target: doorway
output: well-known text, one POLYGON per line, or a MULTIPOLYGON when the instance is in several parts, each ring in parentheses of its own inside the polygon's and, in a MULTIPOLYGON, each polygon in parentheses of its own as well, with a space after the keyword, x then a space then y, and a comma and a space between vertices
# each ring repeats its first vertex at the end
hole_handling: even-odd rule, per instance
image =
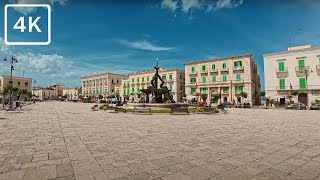
POLYGON ((299 102, 305 104, 303 105, 308 105, 308 98, 306 97, 308 97, 306 93, 300 93, 298 96, 298 100, 299 102))

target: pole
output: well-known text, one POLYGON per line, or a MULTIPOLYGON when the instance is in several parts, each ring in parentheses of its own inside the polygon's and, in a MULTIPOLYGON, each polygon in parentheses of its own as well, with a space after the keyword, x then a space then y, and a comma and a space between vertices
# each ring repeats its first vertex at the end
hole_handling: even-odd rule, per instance
POLYGON ((9 109, 11 112, 13 108, 12 103, 12 95, 13 81, 12 73, 13 69, 13 55, 12 55, 10 64, 11 68, 10 73, 10 81, 11 87, 9 97, 9 109))
POLYGON ((308 92, 308 75, 307 70, 305 67, 306 81, 306 86, 307 98, 307 102, 306 106, 310 105, 309 104, 309 99, 308 95, 309 97, 308 92))

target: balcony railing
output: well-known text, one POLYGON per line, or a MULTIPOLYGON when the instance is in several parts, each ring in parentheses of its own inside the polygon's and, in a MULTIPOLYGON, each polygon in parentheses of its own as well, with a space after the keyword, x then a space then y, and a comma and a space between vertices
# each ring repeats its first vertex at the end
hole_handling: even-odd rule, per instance
POLYGON ((243 71, 244 69, 244 67, 242 66, 236 66, 238 67, 233 67, 233 71, 243 71))
POLYGON ((190 85, 196 85, 196 82, 190 82, 190 85))
POLYGON ((211 68, 210 73, 218 73, 218 69, 212 69, 211 68))
POLYGON ((298 72, 304 73, 308 71, 309 71, 309 66, 297 66, 296 68, 295 66, 295 71, 298 72))
POLYGON ((230 70, 227 68, 221 68, 221 70, 219 71, 224 72, 228 72, 230 70))
POLYGON ((207 74, 209 72, 207 70, 203 70, 202 69, 201 74, 207 74))
POLYGON ((197 75, 197 71, 191 71, 193 72, 189 72, 189 75, 197 75))
POLYGON ((288 68, 281 69, 277 68, 276 70, 276 74, 278 78, 283 78, 288 77, 288 68))
POLYGON ((229 91, 222 91, 221 94, 225 94, 223 95, 228 94, 229 94, 229 91))

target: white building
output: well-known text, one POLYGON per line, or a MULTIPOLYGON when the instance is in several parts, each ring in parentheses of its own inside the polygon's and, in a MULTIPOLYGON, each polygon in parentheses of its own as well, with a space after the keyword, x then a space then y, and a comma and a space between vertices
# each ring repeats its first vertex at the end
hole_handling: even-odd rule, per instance
POLYGON ((63 96, 66 96, 67 100, 70 101, 78 101, 79 99, 79 95, 80 95, 82 90, 80 89, 82 88, 64 88, 63 91, 63 96))
POLYGON ((304 45, 306 46, 290 47, 287 51, 281 52, 262 55, 264 56, 265 89, 266 91, 266 96, 279 102, 280 106, 288 103, 290 95, 293 91, 298 91, 299 93, 298 97, 291 99, 296 102, 298 101, 302 103, 306 104, 310 106, 312 102, 320 102, 320 47, 313 48, 311 45, 304 45))

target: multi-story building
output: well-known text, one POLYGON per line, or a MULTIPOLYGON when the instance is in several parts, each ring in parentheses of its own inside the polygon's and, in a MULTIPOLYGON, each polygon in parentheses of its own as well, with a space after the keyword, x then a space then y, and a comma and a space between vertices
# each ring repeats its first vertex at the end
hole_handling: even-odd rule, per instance
MULTIPOLYGON (((26 92, 31 92, 32 90, 32 79, 30 78, 16 77, 12 77, 12 86, 19 89, 24 90, 28 91, 26 92)), ((2 75, 1 77, 0 75, 0 93, 5 87, 9 86, 11 80, 11 76, 6 76, 2 75)))
MULTIPOLYGON (((129 73, 129 78, 128 78, 122 82, 122 87, 119 87, 118 89, 123 100, 124 95, 125 96, 129 96, 129 101, 134 102, 138 102, 139 100, 139 95, 141 94, 140 90, 148 88, 155 73, 155 69, 151 71, 147 71, 130 74, 129 73)), ((173 96, 173 99, 177 102, 181 102, 182 98, 185 93, 184 83, 185 83, 184 75, 184 71, 183 70, 175 69, 166 69, 162 68, 158 70, 161 77, 165 82, 164 86, 167 86, 173 96)), ((160 80, 158 82, 160 85, 160 80)))
POLYGON ((55 89, 51 87, 48 87, 44 88, 34 88, 32 91, 33 96, 35 96, 35 98, 41 101, 48 100, 58 100, 59 96, 58 95, 58 91, 55 89))
POLYGON ((251 54, 244 55, 225 57, 207 60, 196 61, 192 62, 185 63, 185 72, 186 90, 187 98, 192 97, 198 97, 194 100, 200 101, 202 94, 207 94, 207 103, 211 103, 214 101, 213 98, 215 96, 221 97, 219 102, 244 103, 249 103, 253 105, 260 104, 260 97, 258 96, 260 89, 260 78, 257 72, 257 65, 253 59, 251 54), (242 92, 247 93, 247 97, 241 97, 242 92))
POLYGON ((298 101, 307 105, 309 105, 313 102, 320 101, 320 47, 313 48, 311 45, 306 45, 304 46, 290 47, 287 51, 268 54, 264 54, 264 62, 265 84, 266 96, 279 102, 280 105, 284 104, 291 100, 296 102, 298 101), (292 98, 291 91, 298 91, 298 97, 292 98))
POLYGON ((82 93, 84 97, 88 97, 89 96, 93 97, 97 97, 100 95, 106 97, 117 94, 116 93, 115 88, 116 85, 121 85, 123 79, 127 79, 128 75, 119 74, 111 73, 105 73, 101 74, 97 74, 91 76, 81 77, 82 85, 82 93))
POLYGON ((82 92, 82 88, 80 87, 81 88, 75 87, 77 88, 64 88, 63 91, 63 96, 66 96, 66 99, 70 101, 75 101, 79 100, 79 96, 82 92))

